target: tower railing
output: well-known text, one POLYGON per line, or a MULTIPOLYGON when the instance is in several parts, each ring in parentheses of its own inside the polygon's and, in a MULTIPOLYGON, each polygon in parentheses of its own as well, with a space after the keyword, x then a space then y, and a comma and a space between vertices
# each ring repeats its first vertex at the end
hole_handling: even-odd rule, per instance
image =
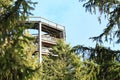
POLYGON ((58 24, 45 18, 38 16, 31 16, 27 18, 27 21, 41 21, 41 22, 52 26, 56 28, 61 30, 65 30, 65 26, 64 26, 60 24, 58 24))

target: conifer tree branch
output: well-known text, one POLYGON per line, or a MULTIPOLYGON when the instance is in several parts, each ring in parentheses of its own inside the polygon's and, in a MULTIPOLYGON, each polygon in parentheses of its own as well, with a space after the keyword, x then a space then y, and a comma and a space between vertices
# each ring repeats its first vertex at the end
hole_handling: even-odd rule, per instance
POLYGON ((20 7, 21 3, 25 0, 17 0, 15 3, 15 4, 12 8, 11 10, 4 14, 0 16, 0 18, 1 16, 0 21, 4 21, 8 19, 9 17, 14 15, 14 13, 18 11, 20 7))

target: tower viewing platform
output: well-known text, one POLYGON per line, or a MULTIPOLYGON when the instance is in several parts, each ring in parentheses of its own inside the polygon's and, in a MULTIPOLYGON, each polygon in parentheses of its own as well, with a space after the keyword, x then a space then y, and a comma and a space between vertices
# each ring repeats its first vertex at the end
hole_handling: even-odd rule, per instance
POLYGON ((65 27, 62 25, 56 23, 47 19, 41 17, 37 17, 33 16, 31 17, 29 17, 26 21, 25 23, 29 25, 30 25, 30 29, 29 27, 30 32, 32 35, 37 37, 36 40, 37 38, 36 43, 38 44, 38 48, 40 60, 41 62, 42 55, 49 54, 49 49, 56 44, 57 40, 61 39, 65 41, 66 40, 66 36, 65 27))

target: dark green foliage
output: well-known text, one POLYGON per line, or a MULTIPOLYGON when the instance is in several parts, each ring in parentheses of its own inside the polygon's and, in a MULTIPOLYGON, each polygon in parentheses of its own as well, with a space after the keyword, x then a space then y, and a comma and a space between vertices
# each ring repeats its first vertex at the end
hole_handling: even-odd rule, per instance
MULTIPOLYGON (((58 43, 54 46, 49 55, 45 56, 44 55, 42 66, 40 66, 37 55, 31 55, 36 51, 37 47, 33 42, 34 39, 28 34, 23 31, 27 29, 28 25, 25 25, 24 22, 29 15, 32 14, 29 12, 35 8, 31 7, 32 4, 34 6, 35 3, 31 2, 31 0, 16 0, 18 1, 10 0, 0 0, 0 80, 119 80, 120 78, 120 51, 118 50, 113 50, 109 48, 106 48, 102 46, 97 44, 95 48, 91 48, 82 46, 77 46, 72 49, 70 45, 66 44, 62 41, 58 41, 58 43), (82 54, 82 58, 78 57, 81 53, 82 54), (78 55, 78 56, 75 54, 75 52, 79 54, 78 55)), ((109 22, 108 23, 105 28, 104 32, 97 37, 93 37, 94 40, 99 42, 103 42, 101 37, 105 36, 105 41, 108 41, 109 37, 111 42, 113 38, 117 38, 117 43, 119 43, 120 41, 120 1, 118 0, 88 0, 83 6, 87 9, 85 10, 91 13, 96 13, 96 10, 99 10, 100 14, 104 14, 107 18, 109 22), (113 36, 109 35, 113 34, 113 36), (114 31, 114 33, 111 32, 114 31)), ((79 0, 81 1, 85 1, 87 0, 79 0)), ((100 17, 99 20, 100 22, 100 17)))
MULTIPOLYGON (((90 79, 91 80, 120 80, 120 51, 118 50, 113 50, 109 48, 106 48, 103 46, 104 44, 103 38, 104 36, 105 41, 109 41, 111 42, 113 40, 117 40, 116 43, 119 44, 120 40, 120 8, 120 1, 118 0, 78 0, 85 2, 83 6, 84 8, 85 6, 86 11, 90 12, 92 14, 96 14, 96 10, 98 10, 100 12, 100 16, 103 15, 108 19, 108 24, 104 27, 106 27, 103 32, 99 36, 91 38, 95 41, 97 41, 96 47, 95 48, 80 46, 76 46, 72 49, 79 55, 82 55, 83 57, 83 61, 85 61, 84 66, 85 67, 89 68, 85 70, 88 72, 86 73, 89 78, 88 79, 84 79, 86 80, 90 79), (85 65, 86 61, 90 62, 90 64, 85 65), (90 75, 91 74, 95 75, 94 76, 94 77, 90 75), (94 65, 95 66, 91 67, 93 63, 94 65), (103 44, 100 44, 98 43, 103 43, 103 44), (90 67, 87 67, 88 66, 90 67)), ((101 23, 101 20, 99 16, 99 20, 101 23)))
POLYGON ((74 47, 73 50, 75 50, 77 54, 81 54, 80 53, 83 55, 83 59, 87 59, 88 58, 90 60, 94 60, 95 59, 95 61, 100 62, 108 61, 112 62, 117 61, 115 62, 120 62, 120 56, 119 58, 120 52, 119 50, 111 50, 110 48, 106 48, 101 46, 97 44, 95 48, 93 48, 89 47, 91 48, 82 46, 79 45, 74 47), (107 60, 107 58, 109 55, 109 60, 107 60), (98 58, 95 58, 96 56, 98 58))
POLYGON ((19 24, 24 21, 25 21, 27 17, 30 13, 30 9, 31 10, 35 9, 30 5, 35 4, 29 0, 15 0, 17 1, 11 0, 1 0, 0 3, 0 80, 36 80, 38 79, 38 75, 40 67, 38 60, 37 55, 33 57, 32 54, 37 48, 34 44, 33 46, 33 39, 31 37, 24 34, 23 33, 26 28, 24 24, 19 24), (34 49, 33 47, 34 46, 34 49))
POLYGON ((75 78, 75 77, 77 78, 78 76, 79 75, 75 76, 77 74, 76 69, 77 71, 77 69, 80 64, 80 58, 75 55, 76 54, 72 52, 71 49, 70 45, 66 44, 62 41, 59 41, 56 46, 54 46, 52 51, 51 52, 52 54, 57 55, 59 56, 54 56, 50 55, 48 56, 44 56, 43 65, 43 76, 42 80, 73 80, 75 79, 75 80, 79 80, 80 79, 76 79, 75 78))
POLYGON ((94 48, 91 48, 80 46, 73 47, 76 48, 77 52, 77 53, 81 53, 83 55, 87 54, 87 57, 83 56, 84 60, 86 60, 86 59, 93 62, 96 66, 96 67, 98 70, 98 72, 95 71, 97 70, 93 71, 95 68, 90 68, 90 72, 95 73, 96 73, 96 80, 101 80, 99 79, 104 80, 119 80, 120 76, 120 59, 119 61, 120 57, 117 55, 120 55, 120 51, 114 51, 110 49, 104 48, 106 47, 102 47, 98 45, 94 48))
POLYGON ((62 41, 59 41, 56 46, 53 47, 53 50, 50 51, 55 55, 59 55, 58 56, 48 55, 49 56, 44 56, 43 60, 42 73, 42 80, 96 80, 98 79, 96 75, 98 75, 100 71, 99 72, 100 65, 97 64, 92 61, 87 60, 83 61, 81 61, 81 57, 79 57, 73 52, 74 50, 69 46, 71 45, 66 44, 62 41))
MULTIPOLYGON (((103 36, 105 36, 105 41, 111 41, 114 39, 112 38, 117 38, 117 41, 115 42, 119 43, 120 41, 120 36, 119 38, 120 32, 120 1, 118 0, 87 0, 88 1, 82 6, 86 8, 86 11, 89 11, 91 13, 96 13, 96 9, 97 10, 100 12, 101 16, 102 14, 105 15, 106 19, 108 19, 108 24, 107 24, 105 29, 104 29, 103 33, 102 33, 98 36, 97 37, 93 37, 94 40, 99 42, 103 42, 102 39, 103 36)), ((99 20, 101 23, 101 20, 99 16, 99 20)), ((86 1, 86 0, 78 0, 81 1, 86 1)))

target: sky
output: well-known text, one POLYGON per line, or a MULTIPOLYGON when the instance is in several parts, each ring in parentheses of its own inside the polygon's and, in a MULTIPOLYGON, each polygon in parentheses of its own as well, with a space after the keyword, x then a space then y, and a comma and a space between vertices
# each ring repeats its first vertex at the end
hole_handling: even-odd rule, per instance
POLYGON ((59 24, 61 24, 65 26, 66 32, 66 42, 70 44, 71 44, 71 46, 81 45, 90 46, 94 46, 95 44, 92 40, 88 39, 91 37, 98 36, 102 31, 103 33, 103 28, 104 30, 106 23, 107 25, 107 20, 104 19, 106 18, 102 18, 102 23, 101 25, 98 21, 98 16, 99 16, 98 12, 96 15, 89 14, 91 13, 85 11, 85 8, 81 5, 83 5, 83 2, 79 2, 79 0, 33 0, 39 3, 36 6, 34 11, 31 12, 35 15, 33 16, 40 16, 50 20, 59 24))

